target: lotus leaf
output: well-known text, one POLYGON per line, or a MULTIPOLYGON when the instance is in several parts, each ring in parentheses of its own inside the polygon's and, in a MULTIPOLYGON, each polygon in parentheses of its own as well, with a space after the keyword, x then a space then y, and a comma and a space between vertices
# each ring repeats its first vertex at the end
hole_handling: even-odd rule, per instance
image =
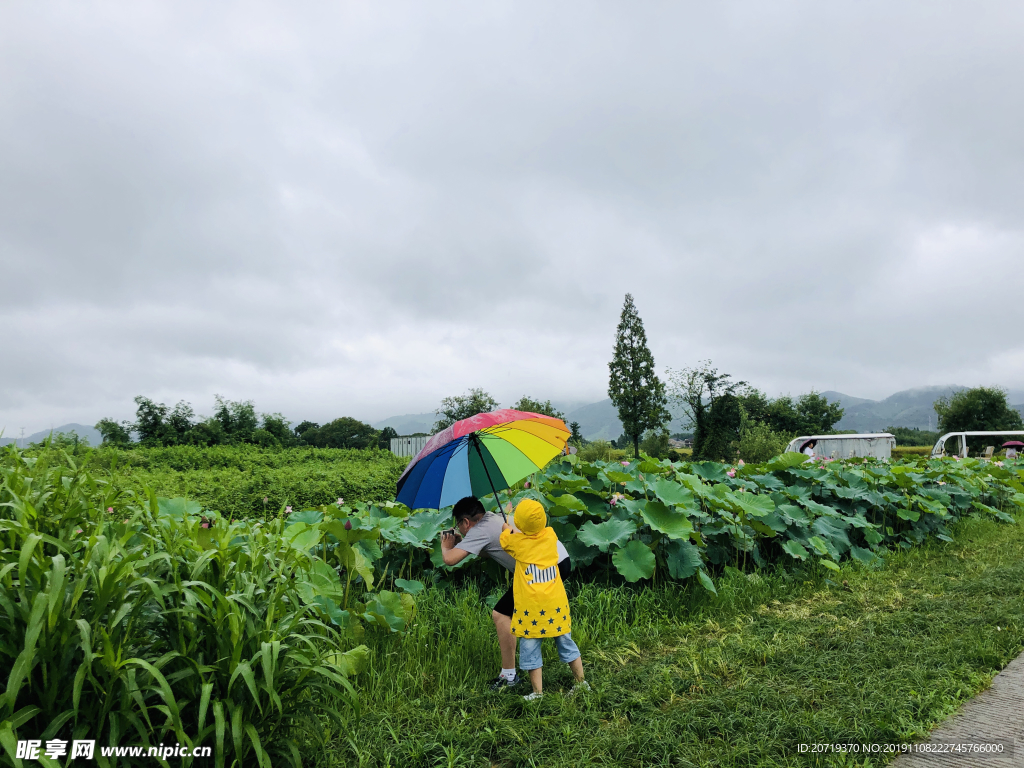
POLYGON ((698 570, 698 577, 700 582, 704 588, 717 595, 717 590, 712 580, 704 570, 698 570))
POLYGON ((667 505, 692 506, 694 502, 694 498, 693 493, 676 482, 663 478, 659 478, 650 483, 650 488, 658 498, 667 505))
POLYGON ((577 540, 586 545, 598 547, 603 552, 607 552, 609 547, 613 545, 618 546, 625 542, 636 530, 636 524, 630 521, 613 518, 595 525, 592 521, 586 522, 578 531, 577 540))
POLYGON ((684 539, 689 537, 693 530, 692 524, 684 513, 675 511, 659 501, 647 501, 641 512, 644 521, 653 529, 660 532, 673 539, 684 539))
POLYGON ((631 540, 625 546, 615 550, 612 556, 612 561, 619 573, 629 582, 634 582, 651 577, 654 572, 656 560, 653 551, 645 544, 636 540, 631 540))
POLYGON ((870 550, 854 546, 850 549, 850 553, 853 558, 867 565, 872 565, 880 560, 877 554, 876 554, 870 550))
POLYGON ((335 666, 346 677, 352 677, 364 671, 368 664, 370 652, 366 645, 360 645, 345 652, 337 652, 328 656, 327 661, 335 666))
POLYGON ((690 469, 697 475, 707 482, 720 482, 725 481, 727 477, 725 465, 715 462, 695 462, 690 465, 690 469))
POLYGON ((203 513, 203 506, 198 502, 181 497, 171 498, 158 497, 158 509, 160 515, 172 518, 179 520, 183 520, 186 516, 199 515, 203 513))
POLYGON ((788 540, 782 544, 782 549, 788 554, 795 559, 804 560, 808 558, 809 554, 802 544, 795 540, 788 540))
POLYGON ((298 523, 315 524, 323 521, 324 516, 322 511, 314 509, 308 509, 289 513, 286 523, 286 527, 298 523))
POLYGON ((569 554, 571 562, 574 568, 577 567, 590 565, 601 551, 598 547, 589 546, 581 542, 578 537, 570 541, 563 542, 569 554))
POLYGON ((415 611, 415 604, 411 595, 407 594, 400 594, 385 590, 381 590, 377 595, 371 596, 366 605, 363 618, 393 632, 401 632, 406 628, 415 611))
POLYGON ((682 580, 690 577, 699 569, 704 567, 699 548, 687 541, 670 541, 666 546, 666 560, 670 575, 675 579, 682 580))
POLYGON ((419 594, 425 587, 423 583, 417 580, 408 580, 399 578, 393 583, 400 589, 413 595, 419 594))

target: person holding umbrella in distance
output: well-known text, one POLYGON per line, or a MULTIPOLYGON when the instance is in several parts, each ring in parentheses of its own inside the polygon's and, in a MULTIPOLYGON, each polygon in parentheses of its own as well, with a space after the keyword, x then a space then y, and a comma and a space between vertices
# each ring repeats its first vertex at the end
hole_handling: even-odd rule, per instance
MULTIPOLYGON (((445 565, 456 565, 471 554, 489 557, 510 572, 515 572, 515 559, 502 548, 500 539, 506 516, 497 493, 540 469, 563 452, 570 432, 562 420, 539 414, 503 409, 459 421, 432 437, 400 476, 396 499, 411 509, 440 509, 452 504, 457 529, 441 533, 441 553, 445 565), (479 498, 491 495, 495 498, 500 514, 486 511, 479 498)), ((511 621, 515 609, 513 589, 511 585, 491 611, 501 655, 501 673, 489 684, 492 691, 501 691, 516 687, 521 681, 515 670, 516 639, 511 630, 511 621)), ((565 546, 557 542, 557 566, 562 580, 569 575, 570 564, 565 546)))

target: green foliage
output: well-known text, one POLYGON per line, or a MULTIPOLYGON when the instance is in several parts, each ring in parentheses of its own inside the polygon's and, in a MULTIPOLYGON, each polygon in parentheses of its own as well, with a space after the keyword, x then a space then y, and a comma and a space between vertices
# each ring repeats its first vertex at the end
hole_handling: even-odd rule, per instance
POLYGON ((659 430, 649 430, 645 435, 643 440, 640 445, 640 450, 645 454, 653 458, 662 459, 669 457, 669 436, 667 430, 663 429, 659 430))
POLYGON ((775 432, 768 424, 754 420, 747 413, 741 404, 741 422, 739 432, 739 439, 736 446, 738 457, 747 462, 758 463, 765 462, 782 453, 791 438, 789 434, 775 432))
POLYGON ((377 447, 383 450, 390 450, 392 439, 399 437, 398 432, 392 427, 388 426, 381 430, 378 439, 377 447))
POLYGON ((808 434, 828 434, 834 431, 836 423, 841 420, 844 412, 838 401, 832 403, 815 391, 802 395, 795 400, 789 396, 781 396, 773 400, 753 387, 747 387, 737 394, 744 409, 752 420, 766 425, 774 432, 793 435, 808 434))
POLYGON ((92 471, 113 468, 110 481, 117 490, 142 494, 144 488, 150 488, 159 495, 171 497, 186 495, 230 518, 263 518, 287 505, 297 509, 330 504, 340 497, 354 501, 393 500, 397 480, 408 461, 385 451, 297 447, 284 450, 247 445, 220 445, 207 448, 192 446, 122 450, 104 447, 94 451, 84 460, 92 471))
POLYGON ((598 440, 590 441, 579 450, 577 455, 581 461, 591 462, 598 461, 612 461, 619 460, 625 457, 626 452, 618 449, 610 442, 599 438, 598 440))
POLYGON ((206 446, 228 444, 252 443, 265 447, 285 447, 296 445, 299 441, 290 428, 290 423, 279 413, 257 415, 252 401, 228 401, 218 395, 215 399, 215 414, 209 418, 197 417, 190 403, 181 401, 172 409, 143 396, 136 396, 136 421, 119 423, 107 418, 102 419, 95 425, 103 437, 103 445, 124 448, 132 446, 131 436, 134 432, 141 447, 188 445, 206 446))
POLYGON ((684 416, 694 429, 692 455, 697 460, 730 458, 729 446, 737 440, 739 426, 739 412, 735 397, 738 390, 745 386, 744 382, 733 382, 729 374, 721 374, 712 365, 710 360, 706 360, 694 367, 669 372, 671 397, 684 412, 684 416), (715 411, 716 402, 722 398, 727 398, 726 402, 715 411))
POLYGON ((930 447, 934 446, 940 436, 940 433, 912 428, 888 426, 882 431, 891 433, 896 438, 897 446, 902 447, 925 446, 930 447))
POLYGON ((130 422, 122 422, 120 423, 108 418, 104 418, 95 424, 95 428, 101 433, 103 444, 118 447, 128 447, 131 443, 131 434, 133 426, 130 422))
POLYGON ((609 396, 616 408, 624 430, 633 443, 634 455, 638 455, 640 438, 648 430, 659 430, 672 417, 666 408, 665 387, 656 374, 654 359, 647 345, 647 339, 643 324, 634 304, 632 295, 627 293, 617 330, 613 358, 609 365, 609 396))
POLYGON ((525 395, 519 399, 521 400, 510 406, 514 410, 541 414, 553 417, 564 421, 566 415, 552 405, 550 400, 544 401, 535 400, 525 395))
MULTIPOLYGON (((914 547, 929 540, 949 538, 950 526, 963 517, 986 515, 1007 523, 1013 520, 1008 510, 1024 507, 1024 463, 911 459, 896 465, 872 459, 807 463, 801 454, 779 454, 766 461, 733 468, 712 462, 675 463, 647 458, 627 464, 585 458, 589 445, 580 454, 558 460, 535 476, 530 490, 516 495, 539 494, 558 521, 560 532, 576 536, 567 546, 578 569, 600 571, 612 564, 621 574, 633 557, 615 554, 636 540, 655 552, 655 571, 666 571, 669 578, 696 576, 703 587, 713 589, 711 574, 724 568, 814 563, 831 570, 849 558, 870 564, 893 547, 914 547), (672 543, 680 540, 696 546, 694 550, 672 543)), ((629 580, 638 573, 628 569, 629 580)))
MULTIPOLYGON (((253 525, 231 522, 187 500, 124 495, 53 448, 31 458, 11 447, 0 458, 0 683, 0 740, 10 760, 16 738, 95 738, 99 745, 180 743, 213 746, 216 765, 298 765, 301 750, 320 741, 324 722, 341 722, 342 712, 356 703, 350 680, 366 650, 351 647, 363 629, 353 614, 337 613, 338 623, 320 604, 339 592, 338 575, 326 559, 336 559, 341 543, 333 545, 322 522, 298 546, 293 526, 282 520, 253 525)), ((382 592, 359 598, 367 603, 389 600, 382 592)), ((408 605, 401 604, 403 622, 411 615, 408 605)), ((357 613, 364 603, 352 600, 357 613)))
POLYGON ((742 421, 740 399, 730 392, 725 392, 715 398, 707 414, 705 429, 696 431, 702 438, 698 447, 698 441, 695 436, 693 457, 698 460, 731 461, 736 458, 736 445, 740 437, 740 429, 742 421))
POLYGON ((366 449, 377 446, 379 441, 379 433, 369 425, 350 417, 342 417, 320 427, 309 427, 302 433, 302 439, 305 444, 321 448, 366 449))
POLYGON ((432 428, 433 433, 441 431, 457 421, 471 417, 480 413, 490 412, 498 408, 498 402, 481 388, 472 388, 465 394, 444 398, 435 413, 438 418, 432 428))
POLYGON ((41 442, 29 444, 28 449, 49 448, 59 449, 73 456, 86 454, 90 448, 88 438, 79 437, 75 429, 68 432, 51 432, 41 442))
MULTIPOLYGON (((938 415, 938 425, 940 433, 959 431, 998 431, 1024 429, 1021 414, 1008 403, 1005 390, 994 387, 978 387, 970 389, 961 390, 948 397, 942 397, 936 400, 933 407, 938 415)), ((968 438, 969 445, 974 449, 987 442, 987 438, 968 438)))

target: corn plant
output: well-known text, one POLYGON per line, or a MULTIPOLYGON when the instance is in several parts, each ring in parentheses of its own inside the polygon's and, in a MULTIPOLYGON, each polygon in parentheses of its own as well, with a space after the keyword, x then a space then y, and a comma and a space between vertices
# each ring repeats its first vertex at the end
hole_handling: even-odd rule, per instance
MULTIPOLYGON (((322 731, 322 718, 342 720, 342 709, 357 705, 350 678, 365 661, 366 647, 349 648, 351 639, 299 594, 320 559, 286 535, 283 520, 267 525, 237 525, 216 517, 206 523, 185 504, 117 497, 104 482, 80 470, 69 457, 28 458, 9 447, 0 463, 0 667, 6 671, 0 702, 0 745, 14 763, 17 738, 89 738, 102 745, 175 743, 213 745, 216 766, 298 764, 322 731)), ((96 755, 100 766, 115 766, 119 760, 96 755)))

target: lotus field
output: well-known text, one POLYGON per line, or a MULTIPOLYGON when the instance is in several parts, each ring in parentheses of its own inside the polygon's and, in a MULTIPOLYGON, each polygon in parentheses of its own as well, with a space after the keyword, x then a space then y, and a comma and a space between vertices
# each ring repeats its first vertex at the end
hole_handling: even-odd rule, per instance
MULTIPOLYGON (((364 641, 369 633, 404 633, 415 623, 416 595, 441 581, 472 577, 505 583, 506 575, 487 560, 469 559, 451 569, 441 563, 437 535, 451 524, 450 510, 412 510, 388 501, 344 501, 308 509, 282 507, 259 518, 235 520, 187 499, 119 491, 106 473, 84 469, 65 453, 50 449, 31 456, 9 446, 0 462, 0 746, 12 760, 18 738, 96 738, 98 744, 212 744, 217 765, 298 765, 324 750, 325 731, 359 712, 359 673, 373 662, 364 641)), ((649 581, 696 582, 711 592, 724 569, 838 569, 844 558, 875 568, 892 548, 910 548, 931 538, 950 541, 952 523, 967 515, 1015 522, 1009 512, 1024 509, 1024 464, 946 460, 806 462, 804 455, 786 454, 764 464, 739 466, 650 460, 588 463, 566 456, 503 495, 502 503, 528 497, 542 502, 580 577, 620 590, 649 581)), ((117 765, 117 758, 99 758, 99 765, 117 765)))

